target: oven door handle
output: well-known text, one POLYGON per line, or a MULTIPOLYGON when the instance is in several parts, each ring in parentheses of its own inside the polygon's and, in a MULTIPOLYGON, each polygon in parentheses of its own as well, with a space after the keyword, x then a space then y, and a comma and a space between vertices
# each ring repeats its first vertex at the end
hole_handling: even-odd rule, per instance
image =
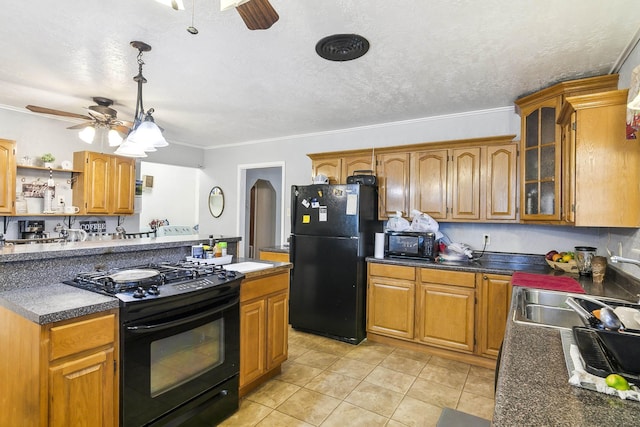
POLYGON ((214 312, 210 311, 179 319, 157 324, 128 326, 126 328, 128 332, 141 334, 163 330, 197 321, 210 316, 218 312, 223 311, 239 303, 239 297, 235 297, 227 303, 225 305, 216 307, 214 312))

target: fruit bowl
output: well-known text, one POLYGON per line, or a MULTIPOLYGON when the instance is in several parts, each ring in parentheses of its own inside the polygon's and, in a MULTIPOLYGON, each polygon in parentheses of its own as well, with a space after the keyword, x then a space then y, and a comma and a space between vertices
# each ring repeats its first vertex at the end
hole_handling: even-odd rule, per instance
POLYGON ((579 272, 577 265, 575 260, 571 260, 567 262, 555 262, 550 260, 546 260, 550 267, 554 269, 554 270, 558 270, 570 273, 574 273, 578 274, 579 272))

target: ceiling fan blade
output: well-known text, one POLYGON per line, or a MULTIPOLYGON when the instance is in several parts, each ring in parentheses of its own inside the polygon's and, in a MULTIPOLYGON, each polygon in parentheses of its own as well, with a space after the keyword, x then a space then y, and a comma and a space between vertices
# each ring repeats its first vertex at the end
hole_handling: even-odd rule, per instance
POLYGON ((69 129, 82 129, 89 126, 92 126, 96 123, 92 122, 86 122, 84 123, 68 127, 66 128, 69 129))
POLYGON ((130 129, 131 128, 124 125, 112 125, 111 128, 117 131, 122 134, 126 135, 129 133, 130 129))
POLYGON ((47 114, 67 117, 83 119, 87 120, 91 120, 92 118, 88 116, 74 113, 57 110, 48 108, 31 105, 27 105, 26 108, 33 112, 47 114))
POLYGON ((278 21, 279 16, 268 0, 252 0, 235 7, 249 30, 267 29, 271 27, 274 23, 278 21))

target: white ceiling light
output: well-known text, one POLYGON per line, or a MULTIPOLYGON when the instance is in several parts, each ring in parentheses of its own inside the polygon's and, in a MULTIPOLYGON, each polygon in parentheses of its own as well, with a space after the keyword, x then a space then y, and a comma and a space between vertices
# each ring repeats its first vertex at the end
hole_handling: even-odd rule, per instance
POLYGON ((139 72, 133 79, 137 82, 138 88, 134 123, 126 139, 115 152, 115 154, 131 157, 147 157, 145 151, 156 151, 156 147, 165 147, 169 145, 162 135, 160 128, 156 125, 152 116, 155 109, 151 108, 145 113, 143 105, 142 92, 142 85, 147 81, 142 74, 142 67, 144 63, 142 60, 142 53, 151 50, 151 46, 141 41, 132 41, 131 45, 139 51, 138 58, 139 72))
POLYGON ((113 147, 118 146, 123 142, 123 139, 119 132, 114 129, 110 129, 112 130, 109 130, 108 135, 109 146, 113 147))
POLYGON ((171 7, 176 10, 184 10, 184 4, 182 0, 155 0, 158 2, 164 5, 171 7))
POLYGON ((94 126, 88 126, 84 128, 78 133, 79 138, 83 141, 89 144, 93 143, 94 138, 96 131, 94 126))

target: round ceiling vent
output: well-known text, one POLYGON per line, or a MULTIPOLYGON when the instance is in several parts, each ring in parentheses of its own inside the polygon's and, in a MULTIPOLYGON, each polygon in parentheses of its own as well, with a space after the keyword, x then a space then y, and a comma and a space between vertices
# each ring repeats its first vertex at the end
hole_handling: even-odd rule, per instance
POLYGON ((316 45, 316 52, 323 58, 333 61, 349 61, 363 56, 369 50, 369 41, 360 35, 352 34, 335 34, 321 39, 316 45))

